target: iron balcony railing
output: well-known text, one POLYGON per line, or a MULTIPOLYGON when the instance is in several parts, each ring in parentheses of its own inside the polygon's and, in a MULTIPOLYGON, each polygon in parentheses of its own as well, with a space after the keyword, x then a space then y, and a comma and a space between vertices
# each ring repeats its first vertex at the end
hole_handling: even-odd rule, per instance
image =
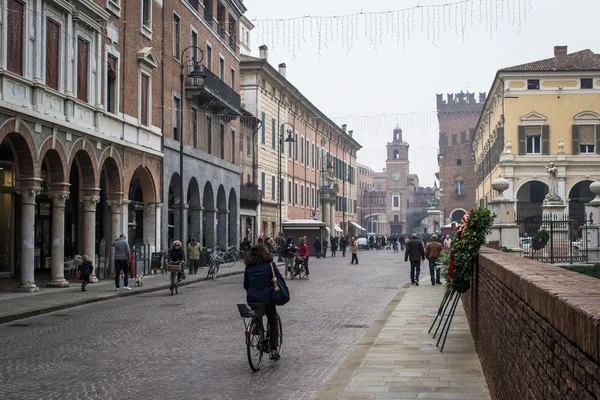
POLYGON ((203 87, 198 87, 192 78, 188 78, 187 90, 194 96, 199 96, 206 99, 208 97, 212 100, 217 100, 220 104, 221 108, 227 108, 239 114, 241 107, 241 102, 240 95, 219 78, 219 77, 206 68, 203 68, 205 75, 203 87))
POLYGON ((212 27, 213 17, 209 10, 205 8, 204 11, 204 18, 207 23, 212 27))
POLYGON ((262 195, 261 191, 256 187, 244 185, 241 185, 240 190, 240 199, 250 201, 254 202, 258 202, 257 203, 261 201, 262 195))

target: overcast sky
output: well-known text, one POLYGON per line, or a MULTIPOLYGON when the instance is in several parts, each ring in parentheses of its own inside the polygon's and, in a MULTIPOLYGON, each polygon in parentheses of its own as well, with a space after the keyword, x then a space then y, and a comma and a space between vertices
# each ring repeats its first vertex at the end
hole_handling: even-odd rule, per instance
MULTIPOLYGON (((504 67, 552 57, 554 45, 568 45, 569 53, 588 48, 600 53, 598 26, 600 0, 481 0, 484 12, 479 13, 480 0, 461 2, 445 0, 465 5, 427 10, 421 19, 421 11, 394 14, 397 21, 381 16, 329 19, 321 24, 323 39, 320 47, 317 38, 318 23, 313 19, 313 41, 309 37, 310 21, 278 23, 258 21, 251 40, 254 55, 258 55, 258 46, 264 42, 270 44, 269 61, 275 66, 282 62, 287 63, 287 78, 324 113, 339 123, 346 122, 363 148, 358 155, 359 162, 380 171, 385 165, 385 144, 391 140, 393 127, 397 124, 403 129, 405 141, 411 145, 411 173, 417 173, 423 186, 432 185, 437 167, 437 142, 436 93, 451 93, 463 91, 488 92, 497 69, 504 67), (397 26, 414 24, 410 38, 400 33, 397 26), (461 14, 467 25, 463 37, 460 19, 461 14), (519 9, 522 23, 519 28, 519 9), (369 33, 365 35, 365 25, 369 33)), ((444 0, 414 1, 410 0, 327 0, 244 0, 249 20, 308 16, 336 16, 362 12, 373 12, 405 9, 416 6, 444 4, 444 0)))

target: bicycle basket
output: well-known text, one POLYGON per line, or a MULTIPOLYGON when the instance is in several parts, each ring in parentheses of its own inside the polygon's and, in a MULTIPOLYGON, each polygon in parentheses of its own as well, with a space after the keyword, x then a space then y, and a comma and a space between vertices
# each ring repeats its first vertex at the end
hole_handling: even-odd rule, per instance
POLYGON ((178 264, 171 264, 170 266, 169 264, 167 268, 169 272, 180 272, 182 268, 182 266, 178 264))

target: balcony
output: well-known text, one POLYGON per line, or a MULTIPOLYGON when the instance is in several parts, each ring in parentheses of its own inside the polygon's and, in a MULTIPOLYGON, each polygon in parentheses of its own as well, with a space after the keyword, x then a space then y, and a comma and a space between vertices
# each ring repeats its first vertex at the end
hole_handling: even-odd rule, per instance
POLYGON ((189 77, 186 83, 186 98, 196 100, 202 105, 215 111, 216 114, 222 113, 230 115, 242 116, 241 109, 241 100, 239 94, 208 69, 202 68, 206 75, 203 84, 189 77))
POLYGON ((211 13, 208 9, 205 8, 204 11, 204 18, 207 23, 212 27, 213 27, 213 17, 211 13))
POLYGON ((257 204, 261 202, 262 195, 261 191, 256 186, 244 185, 240 185, 240 199, 243 201, 252 202, 257 204))
POLYGON ((224 40, 225 40, 226 32, 225 28, 225 24, 220 22, 219 21, 217 32, 218 30, 218 35, 224 40))
POLYGON ((237 52, 237 44, 234 36, 230 36, 229 39, 229 45, 231 49, 235 52, 237 52))

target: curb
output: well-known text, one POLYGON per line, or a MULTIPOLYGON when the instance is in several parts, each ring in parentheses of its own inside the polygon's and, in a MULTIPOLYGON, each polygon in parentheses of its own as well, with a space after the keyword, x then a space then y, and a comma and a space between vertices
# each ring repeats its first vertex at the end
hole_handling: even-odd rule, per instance
MULTIPOLYGON (((166 284, 150 288, 128 291, 124 291, 103 297, 99 297, 79 300, 50 307, 26 311, 0 317, 0 324, 3 324, 17 320, 50 313, 61 310, 72 308, 83 305, 88 304, 125 297, 156 292, 170 288, 170 283, 166 283, 166 284)), ((240 271, 235 271, 225 272, 218 275, 218 278, 223 278, 243 274, 244 270, 240 271)), ((196 280, 180 283, 180 287, 188 286, 194 284, 207 281, 207 277, 203 277, 196 280)))

